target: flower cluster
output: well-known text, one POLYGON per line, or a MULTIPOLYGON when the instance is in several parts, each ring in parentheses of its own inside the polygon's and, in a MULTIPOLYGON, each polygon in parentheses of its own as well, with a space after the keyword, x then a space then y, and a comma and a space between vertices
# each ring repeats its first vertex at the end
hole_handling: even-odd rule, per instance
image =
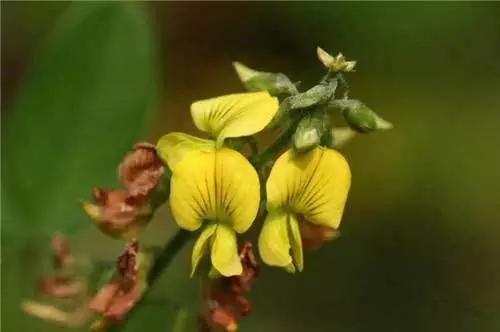
MULTIPOLYGON (((356 62, 346 60, 342 53, 335 57, 318 47, 318 58, 328 71, 318 83, 302 93, 285 74, 257 71, 235 61, 234 67, 247 92, 231 94, 192 102, 190 113, 194 125, 206 137, 198 137, 179 132, 169 133, 161 137, 155 145, 144 143, 136 144, 118 167, 118 177, 124 188, 119 190, 93 189, 93 203, 83 202, 83 209, 104 233, 116 238, 125 238, 128 243, 116 263, 113 276, 90 301, 89 308, 101 315, 98 329, 121 321, 143 297, 180 248, 192 237, 187 234, 196 234, 191 254, 191 277, 199 269, 208 284, 200 327, 208 332, 214 327, 228 331, 236 331, 238 319, 248 313, 251 307, 246 295, 253 285, 258 272, 257 260, 252 251, 251 234, 246 236, 242 246, 241 236, 254 225, 258 233, 258 253, 264 263, 293 273, 304 269, 304 250, 318 250, 324 243, 337 237, 351 183, 351 172, 348 162, 338 150, 358 133, 366 133, 393 128, 390 124, 359 100, 349 98, 349 87, 343 75, 353 72, 356 62), (136 238, 159 206, 168 201, 174 221, 181 229, 161 251, 145 250, 136 238), (255 135, 268 128, 275 141, 261 150, 255 135), (340 117, 344 119, 344 127, 332 126, 340 117), (337 99, 338 89, 343 93, 337 99)), ((57 281, 57 291, 67 291, 67 285, 57 281)))

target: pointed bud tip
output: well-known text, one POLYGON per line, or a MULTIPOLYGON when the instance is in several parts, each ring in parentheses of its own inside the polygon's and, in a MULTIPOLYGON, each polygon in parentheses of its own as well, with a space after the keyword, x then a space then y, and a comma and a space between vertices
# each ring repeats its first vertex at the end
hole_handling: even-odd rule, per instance
POLYGON ((243 82, 247 81, 252 78, 258 74, 258 72, 235 60, 232 64, 241 81, 243 82))
POLYGON ((377 116, 376 123, 377 130, 389 130, 394 128, 393 124, 377 116))

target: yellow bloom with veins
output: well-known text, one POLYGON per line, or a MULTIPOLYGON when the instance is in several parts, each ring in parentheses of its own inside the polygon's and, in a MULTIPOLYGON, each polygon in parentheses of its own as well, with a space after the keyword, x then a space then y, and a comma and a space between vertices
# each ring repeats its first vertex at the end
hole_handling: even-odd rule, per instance
POLYGON ((318 147, 306 153, 296 154, 290 150, 281 155, 275 163, 272 169, 266 184, 268 213, 259 237, 259 252, 264 262, 269 265, 283 267, 292 272, 296 269, 300 271, 303 269, 303 256, 302 241, 300 231, 299 218, 311 223, 332 229, 337 229, 340 224, 350 185, 351 175, 348 163, 342 155, 335 150, 322 147, 318 147))
POLYGON ((164 136, 157 142, 157 149, 160 157, 169 167, 172 172, 170 200, 171 211, 179 227, 192 231, 202 229, 200 235, 195 243, 192 254, 192 275, 205 252, 210 251, 212 266, 223 276, 240 275, 243 269, 238 255, 236 233, 244 233, 251 225, 257 215, 260 199, 260 185, 256 171, 245 157, 237 151, 224 146, 224 139, 253 135, 266 127, 274 116, 278 108, 278 100, 265 92, 235 94, 195 102, 191 106, 191 115, 197 128, 209 134, 212 139, 204 139, 181 133, 171 133, 164 136))

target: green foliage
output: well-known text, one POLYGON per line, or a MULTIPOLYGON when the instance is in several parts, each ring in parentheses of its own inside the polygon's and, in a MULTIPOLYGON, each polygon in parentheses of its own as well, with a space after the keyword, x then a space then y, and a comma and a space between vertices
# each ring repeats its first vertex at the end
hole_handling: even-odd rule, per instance
POLYGON ((92 183, 112 184, 113 174, 118 161, 134 141, 141 138, 145 123, 144 119, 152 105, 155 91, 153 64, 152 42, 146 19, 135 5, 97 4, 76 4, 69 8, 58 23, 45 49, 35 62, 28 79, 24 84, 13 107, 9 110, 3 137, 4 163, 3 191, 4 195, 4 226, 7 231, 35 234, 46 231, 50 233, 61 226, 66 227, 82 221, 78 209, 79 199, 88 195, 92 183))
POLYGON ((154 48, 147 18, 140 6, 130 3, 77 3, 70 6, 57 23, 42 52, 34 61, 32 68, 15 101, 2 122, 2 192, 3 196, 2 227, 3 264, 2 269, 2 313, 5 329, 10 330, 15 322, 17 330, 30 330, 31 319, 20 319, 20 297, 30 293, 40 264, 32 264, 45 257, 37 245, 48 246, 47 236, 58 230, 69 231, 89 222, 79 210, 79 200, 89 195, 92 184, 114 185, 116 164, 134 142, 143 138, 147 117, 154 104, 156 91, 154 48))

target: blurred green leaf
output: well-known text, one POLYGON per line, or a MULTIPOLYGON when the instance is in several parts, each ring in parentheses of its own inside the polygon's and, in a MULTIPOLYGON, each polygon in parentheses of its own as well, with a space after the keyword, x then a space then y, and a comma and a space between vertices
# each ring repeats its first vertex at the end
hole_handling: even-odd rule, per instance
POLYGON ((143 139, 148 116, 154 105, 156 95, 155 54, 148 18, 140 5, 133 3, 73 3, 62 15, 51 33, 43 50, 36 59, 14 102, 2 120, 2 204, 2 251, 3 255, 2 278, 2 317, 10 317, 2 323, 6 330, 32 330, 33 318, 20 318, 19 300, 32 292, 42 261, 46 260, 44 248, 48 235, 58 230, 67 232, 89 223, 80 211, 79 200, 88 196, 93 186, 111 186, 115 184, 115 170, 121 158, 135 141, 143 139))
POLYGON ((3 139, 4 163, 3 172, 4 214, 4 226, 9 231, 36 234, 43 232, 51 232, 60 227, 67 228, 84 221, 79 209, 79 199, 87 197, 93 185, 113 185, 115 176, 114 172, 120 159, 131 145, 143 135, 145 122, 155 96, 155 84, 152 42, 147 20, 140 7, 133 4, 87 4, 73 4, 61 18, 48 41, 48 45, 35 62, 27 81, 23 85, 16 101, 7 114, 3 139))

